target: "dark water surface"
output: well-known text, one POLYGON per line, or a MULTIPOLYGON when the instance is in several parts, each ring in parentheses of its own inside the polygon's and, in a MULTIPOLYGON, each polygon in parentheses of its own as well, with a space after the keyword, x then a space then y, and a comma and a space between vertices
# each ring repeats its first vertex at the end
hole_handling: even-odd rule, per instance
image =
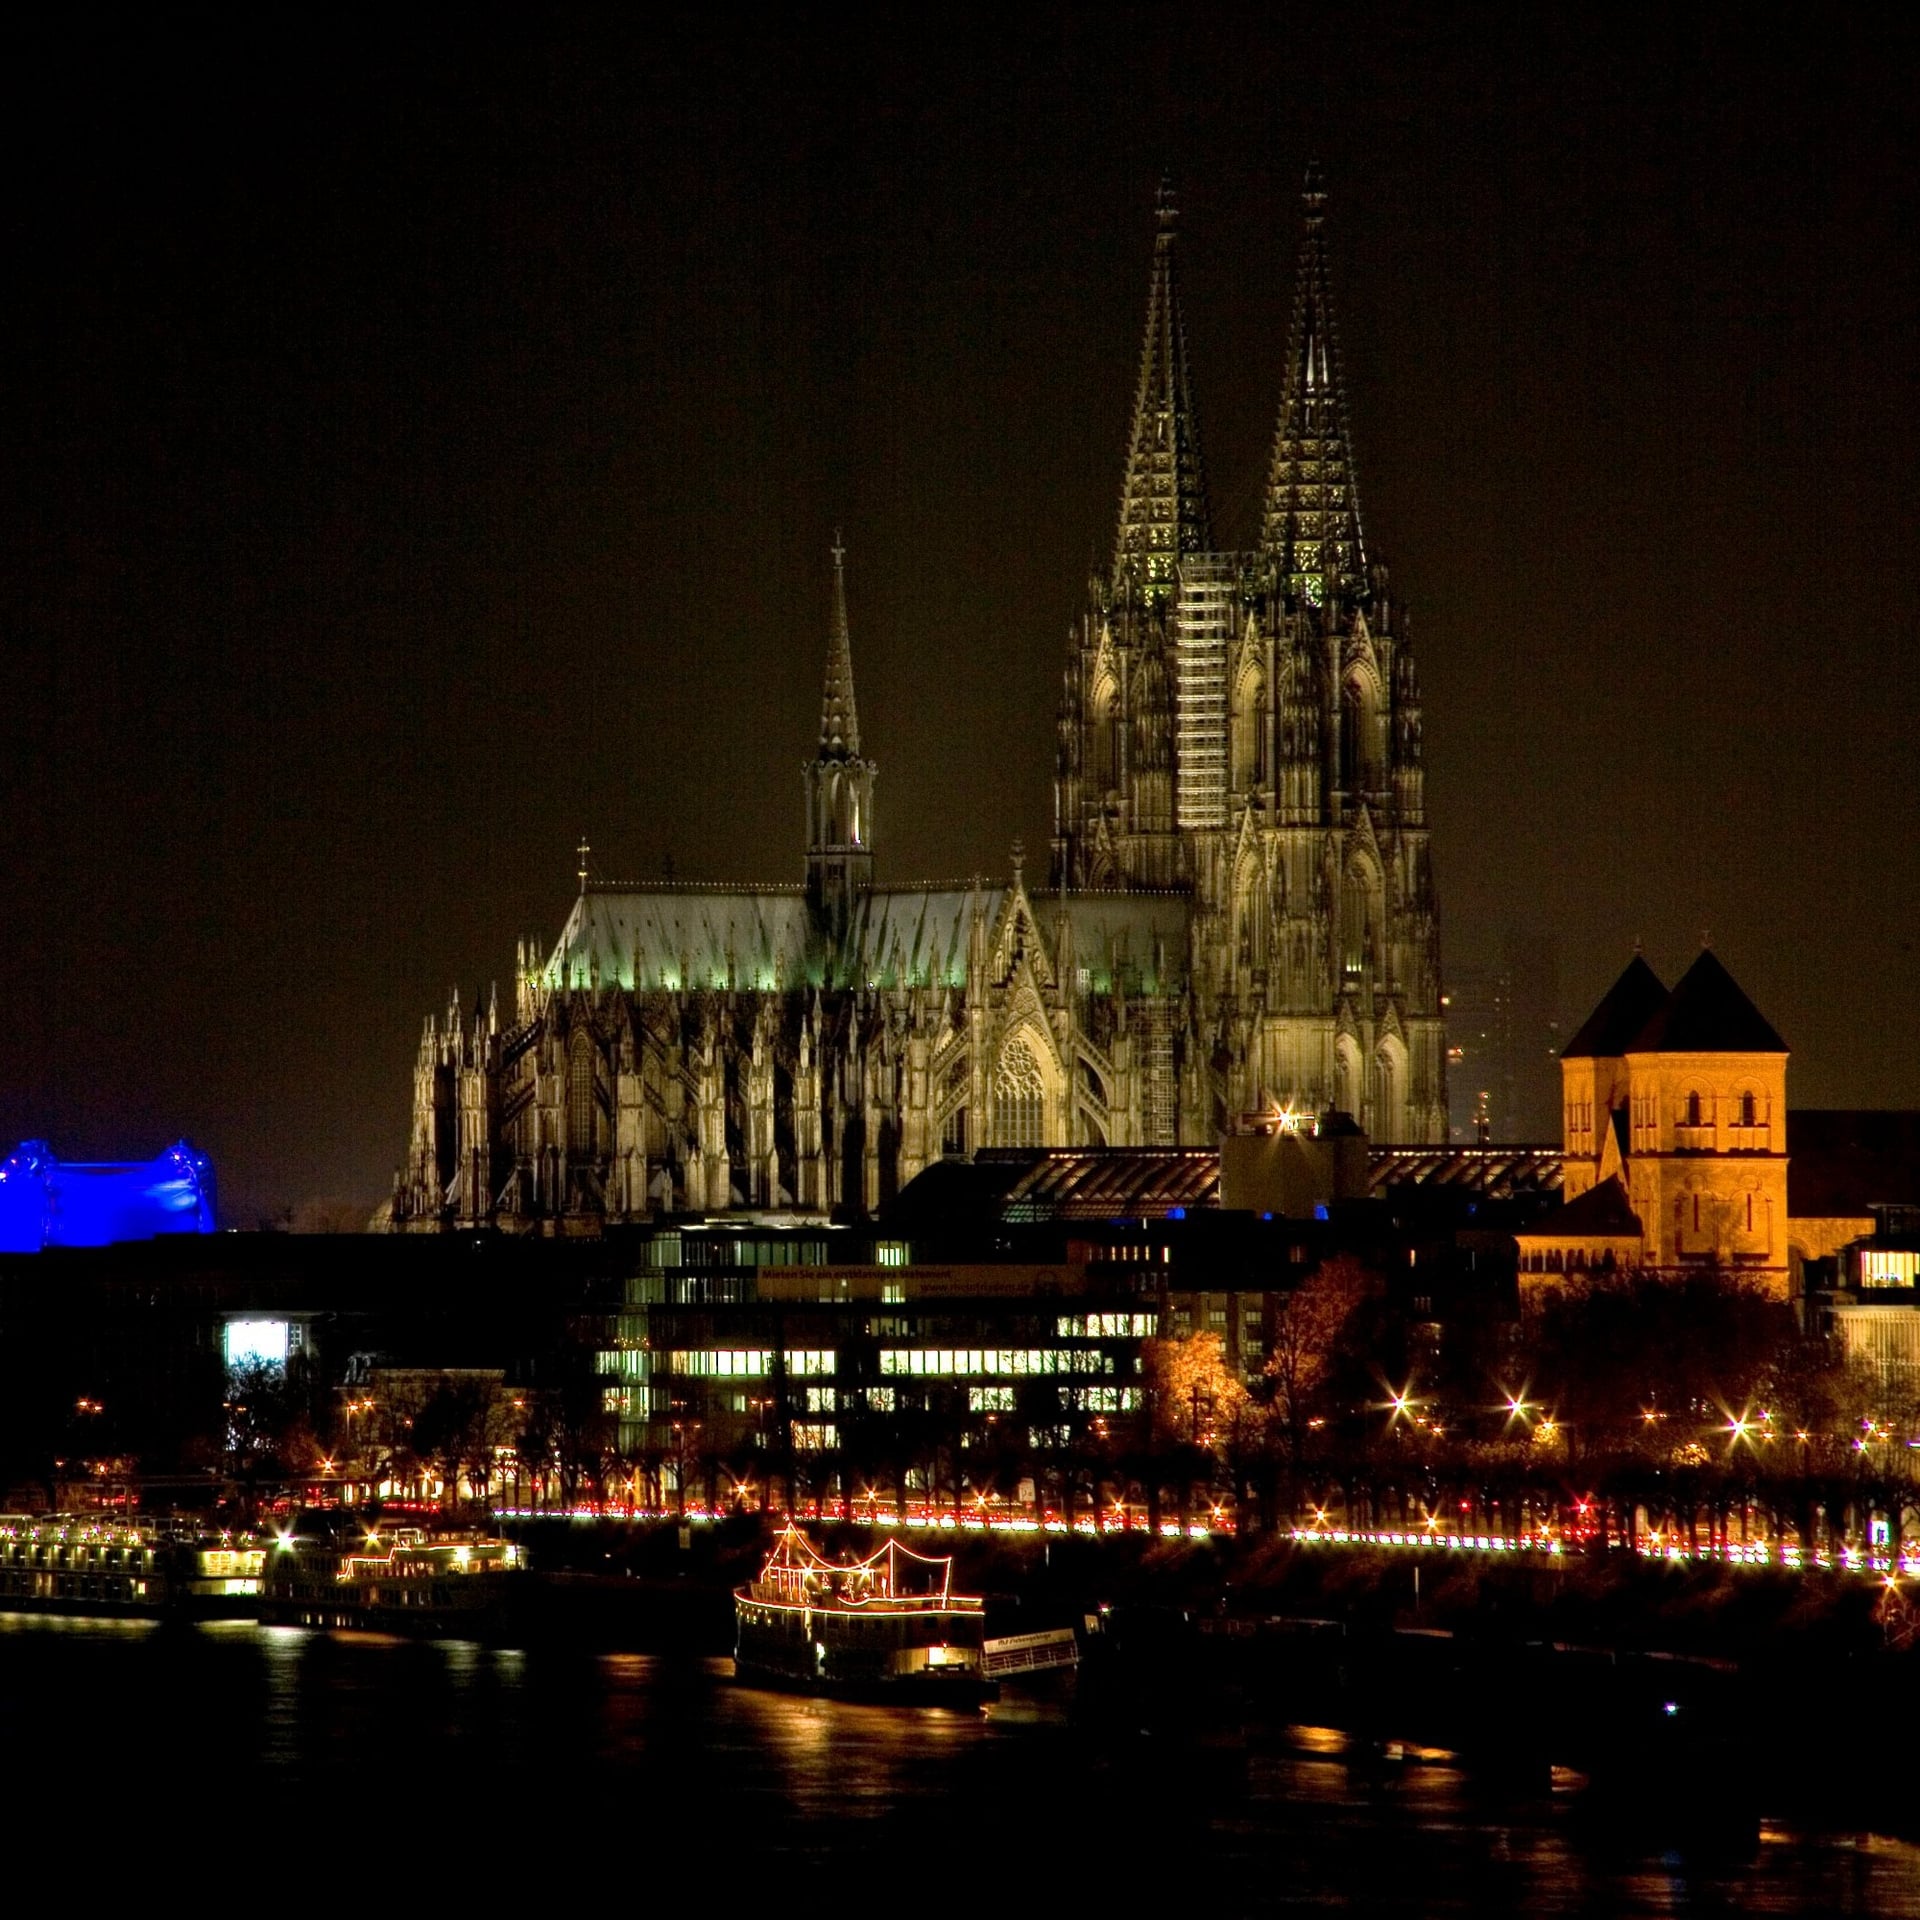
MULTIPOLYGON (((1448 1764, 1351 1768, 1338 1752, 1233 1751, 1131 1738, 1093 1738, 1061 1723, 833 1703, 734 1688, 726 1661, 423 1642, 237 1624, 159 1626, 0 1615, 0 1743, 9 1845, 84 1845, 89 1865, 136 1860, 271 1870, 274 1910, 335 1904, 357 1874, 382 1875, 387 1911, 412 1911, 407 1881, 471 1883, 461 1908, 546 1893, 702 1912, 1243 1913, 1319 1910, 1408 1915, 1920 1914, 1920 1848, 1872 1835, 1763 1828, 1758 1843, 1715 1854, 1689 1852, 1596 1818, 1575 1792, 1498 1788, 1448 1764)), ((1873 1766, 1901 1765, 1893 1733, 1873 1766)))

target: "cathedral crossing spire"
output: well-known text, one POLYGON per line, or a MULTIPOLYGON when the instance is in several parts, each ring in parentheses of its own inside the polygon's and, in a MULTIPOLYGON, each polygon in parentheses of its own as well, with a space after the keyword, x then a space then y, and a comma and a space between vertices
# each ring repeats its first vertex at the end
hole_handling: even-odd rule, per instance
POLYGON ((809 896, 835 934, 844 930, 854 899, 872 884, 873 791, 877 768, 861 755, 855 700, 845 586, 845 549, 837 528, 831 551, 834 563, 831 616, 818 755, 805 771, 808 830, 807 872, 809 896))
POLYGON ((1365 590, 1367 567, 1345 394, 1332 309, 1325 232, 1326 195, 1318 164, 1308 167, 1302 199, 1303 228, 1278 427, 1263 516, 1261 547, 1289 595, 1315 605, 1365 590))
POLYGON ((1145 333, 1121 501, 1113 571, 1114 591, 1121 592, 1130 579, 1147 598, 1163 599, 1169 594, 1182 555, 1211 550, 1212 534, 1176 274, 1177 207, 1170 182, 1163 180, 1155 202, 1157 227, 1145 333))
POLYGON ((840 532, 836 527, 832 553, 834 565, 832 613, 822 704, 820 751, 823 758, 859 758, 860 749, 844 579, 845 550, 840 532))

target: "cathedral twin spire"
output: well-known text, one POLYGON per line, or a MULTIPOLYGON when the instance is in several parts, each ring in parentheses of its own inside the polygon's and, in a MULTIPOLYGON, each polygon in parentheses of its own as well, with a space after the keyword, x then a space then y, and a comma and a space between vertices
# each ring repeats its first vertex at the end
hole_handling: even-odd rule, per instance
POLYGON ((1145 333, 1121 503, 1113 569, 1114 592, 1122 592, 1130 581, 1147 600, 1165 599, 1183 556, 1212 549, 1211 524, 1177 288, 1176 253, 1177 209, 1170 184, 1163 180, 1156 199, 1157 230, 1145 333))
MULTIPOLYGON (((1278 424, 1258 544, 1289 599, 1314 605, 1364 591, 1368 571, 1331 299, 1324 227, 1326 196, 1316 165, 1308 170, 1303 197, 1303 230, 1278 424)), ((1167 598, 1183 558, 1213 550, 1212 529, 1176 274, 1177 211, 1171 187, 1163 180, 1156 199, 1157 229, 1145 333, 1121 501, 1112 579, 1116 595, 1131 585, 1149 602, 1167 598)))
POLYGON ((1330 289, 1324 225, 1326 196, 1317 165, 1308 170, 1303 198, 1304 222, 1279 421, 1266 496, 1260 543, 1290 597, 1316 606, 1365 591, 1367 564, 1330 289))

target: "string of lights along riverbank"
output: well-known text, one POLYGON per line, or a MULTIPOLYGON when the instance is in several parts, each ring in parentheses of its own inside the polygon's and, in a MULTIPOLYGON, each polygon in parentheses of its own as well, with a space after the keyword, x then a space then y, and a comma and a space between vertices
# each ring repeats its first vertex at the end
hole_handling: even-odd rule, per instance
POLYGON ((394 1228, 578 1229, 675 1210, 877 1208, 935 1159, 991 1147, 1211 1144, 1233 1116, 1258 1110, 1345 1111, 1379 1142, 1442 1142, 1448 1132, 1437 907, 1425 804, 1421 698, 1410 631, 1363 524, 1332 292, 1326 191, 1308 174, 1277 423, 1259 517, 1233 548, 1217 540, 1181 312, 1177 205, 1164 185, 1156 203, 1146 315, 1110 564, 1095 573, 1065 650, 1057 715, 1053 831, 1044 885, 1016 846, 1005 878, 906 884, 881 877, 875 758, 856 704, 847 548, 833 542, 818 750, 805 772, 804 877, 791 886, 629 885, 598 874, 582 839, 574 903, 557 940, 521 942, 510 995, 427 1019, 415 1063, 410 1141, 384 1220, 394 1228))

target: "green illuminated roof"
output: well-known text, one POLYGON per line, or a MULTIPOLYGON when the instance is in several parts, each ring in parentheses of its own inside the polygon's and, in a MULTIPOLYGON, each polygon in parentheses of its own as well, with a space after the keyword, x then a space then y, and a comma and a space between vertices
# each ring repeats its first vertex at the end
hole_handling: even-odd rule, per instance
MULTIPOLYGON (((990 932, 999 920, 1009 890, 969 885, 873 888, 856 897, 843 943, 832 948, 799 887, 590 887, 580 895, 542 974, 548 985, 618 984, 629 991, 964 986, 971 917, 977 905, 990 932)), ((1076 970, 1085 974, 1088 990, 1173 991, 1186 970, 1188 903, 1183 895, 1116 892, 1031 896, 1030 905, 1042 942, 1057 944, 1063 897, 1076 970)))

